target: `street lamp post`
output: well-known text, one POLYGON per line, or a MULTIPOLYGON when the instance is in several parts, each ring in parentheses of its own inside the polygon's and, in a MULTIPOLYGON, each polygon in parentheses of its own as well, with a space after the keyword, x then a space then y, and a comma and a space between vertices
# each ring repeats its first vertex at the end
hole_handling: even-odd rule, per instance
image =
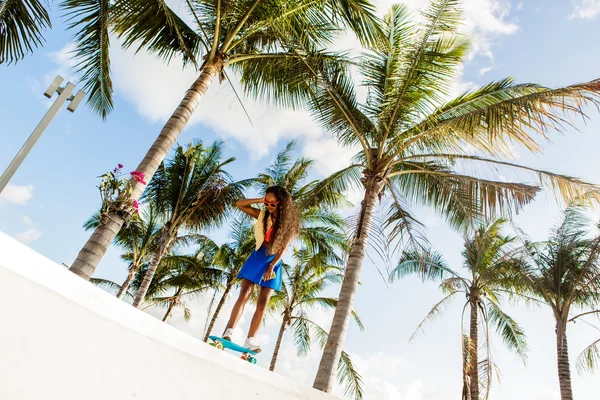
POLYGON ((24 160, 49 124, 56 115, 66 101, 70 102, 66 109, 73 113, 85 95, 83 91, 79 90, 76 95, 72 95, 75 88, 73 84, 69 82, 63 87, 60 86, 64 79, 58 75, 43 95, 51 99, 55 92, 60 94, 35 129, 0 178, 0 193, 3 191, 24 160))

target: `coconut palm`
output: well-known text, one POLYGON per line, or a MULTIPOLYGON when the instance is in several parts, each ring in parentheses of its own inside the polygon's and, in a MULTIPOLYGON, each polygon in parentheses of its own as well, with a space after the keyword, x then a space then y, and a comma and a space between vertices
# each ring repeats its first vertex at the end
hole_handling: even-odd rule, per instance
POLYGON ((30 53, 44 42, 42 31, 51 27, 51 23, 49 15, 42 1, 38 0, 5 0, 0 3, 0 64, 16 62, 24 58, 28 52, 30 53))
POLYGON ((398 265, 389 276, 391 280, 410 275, 418 275, 425 279, 438 281, 446 296, 434 306, 416 330, 420 331, 426 321, 440 315, 445 307, 459 294, 465 294, 466 300, 463 309, 463 317, 468 308, 470 317, 468 335, 463 333, 463 384, 463 399, 476 400, 480 398, 480 388, 484 389, 485 393, 482 398, 488 398, 492 377, 493 363, 490 351, 490 327, 494 328, 508 348, 526 360, 527 346, 523 330, 510 316, 503 311, 499 299, 504 294, 510 294, 510 278, 514 270, 521 268, 524 264, 523 258, 514 252, 515 237, 503 235, 501 231, 505 224, 504 220, 498 219, 492 222, 480 224, 471 237, 466 238, 463 252, 464 268, 468 271, 468 275, 462 275, 448 267, 440 254, 430 250, 408 250, 403 253, 398 265), (485 356, 481 359, 479 351, 481 347, 485 349, 485 356), (479 334, 482 330, 484 341, 480 343, 479 334))
MULTIPOLYGON (((185 126, 214 78, 226 79, 228 69, 240 77, 240 82, 245 89, 261 87, 272 94, 271 100, 284 105, 298 105, 310 87, 296 71, 299 65, 338 58, 334 55, 321 53, 301 53, 290 51, 290 43, 303 43, 313 45, 324 45, 331 42, 336 34, 346 27, 351 28, 363 43, 372 43, 380 38, 380 29, 372 7, 367 0, 238 0, 231 1, 213 0, 186 0, 186 4, 195 24, 195 28, 190 27, 169 8, 164 0, 137 0, 134 5, 127 1, 117 1, 111 10, 111 26, 126 48, 133 46, 149 51, 168 61, 174 56, 182 57, 184 65, 192 65, 198 68, 199 76, 189 89, 137 169, 148 179, 152 177, 185 126)), ((82 29, 77 38, 78 48, 77 55, 88 79, 99 89, 98 108, 102 109, 110 105, 110 80, 103 44, 107 43, 103 35, 93 35, 94 41, 86 40, 89 35, 99 31, 87 32, 82 29)), ((115 212, 95 230, 80 252, 70 270, 85 279, 89 278, 125 220, 115 212)), ((122 195, 136 200, 143 193, 143 184, 131 179, 132 192, 122 195)), ((85 25, 85 19, 81 18, 77 23, 85 25)))
MULTIPOLYGON (((298 356, 306 355, 310 351, 311 345, 315 338, 322 338, 324 330, 310 318, 310 312, 316 306, 335 308, 338 299, 323 296, 323 292, 331 283, 340 283, 343 276, 342 268, 332 263, 338 257, 332 257, 331 253, 324 251, 315 254, 305 249, 293 251, 294 264, 285 266, 282 270, 284 274, 283 279, 282 290, 272 297, 269 305, 270 309, 281 313, 282 321, 270 365, 270 370, 274 372, 283 339, 287 329, 292 328, 295 343, 298 349, 298 356)), ((363 397, 363 387, 361 378, 355 370, 349 356, 345 354, 338 367, 338 378, 341 384, 345 384, 347 393, 352 393, 354 398, 359 399, 363 397)), ((362 323, 355 312, 353 315, 358 325, 362 329, 362 323)))
POLYGON ((399 241, 412 239, 412 229, 417 225, 408 208, 411 203, 431 207, 440 213, 455 227, 467 225, 473 220, 518 209, 532 200, 540 187, 516 183, 490 180, 485 168, 507 168, 533 174, 543 186, 550 186, 565 200, 587 195, 587 200, 600 198, 598 188, 573 178, 521 166, 502 160, 512 154, 515 145, 531 151, 541 151, 540 142, 552 128, 560 130, 569 125, 562 115, 570 113, 582 116, 585 103, 599 104, 600 80, 554 89, 535 84, 517 84, 510 78, 491 83, 447 101, 463 64, 469 40, 456 32, 462 19, 457 0, 434 0, 424 11, 420 22, 416 24, 405 6, 395 5, 384 18, 383 29, 387 39, 360 58, 358 69, 367 94, 365 102, 360 102, 355 91, 356 85, 347 70, 336 64, 306 64, 301 74, 316 79, 314 96, 310 104, 313 114, 324 130, 333 134, 342 146, 358 146, 357 162, 345 170, 362 171, 364 196, 329 337, 314 384, 317 389, 331 391, 333 373, 340 355, 359 279, 378 199, 386 197, 391 206, 388 210, 387 226, 393 238, 399 241))
POLYGON ((222 270, 223 284, 223 292, 215 310, 211 317, 203 341, 208 342, 208 337, 211 333, 218 317, 232 289, 237 283, 237 276, 249 255, 253 251, 255 246, 252 225, 249 219, 244 216, 242 216, 235 219, 231 224, 229 235, 230 241, 220 246, 213 260, 214 265, 222 270))
POLYGON ((226 211, 230 209, 235 199, 240 198, 244 182, 233 182, 230 176, 223 168, 235 159, 222 160, 222 143, 216 142, 207 148, 200 141, 186 147, 178 146, 172 158, 166 165, 162 164, 153 180, 149 183, 146 195, 163 216, 164 224, 161 229, 152 260, 136 293, 133 305, 137 308, 143 300, 161 259, 172 247, 181 230, 196 231, 217 226, 224 221, 226 211))
POLYGON ((542 242, 525 242, 523 251, 529 258, 529 265, 517 271, 521 283, 517 287, 526 294, 531 294, 542 300, 551 309, 556 322, 555 328, 559 383, 562 400, 573 400, 567 337, 567 325, 571 311, 577 309, 588 311, 592 310, 600 304, 600 235, 596 232, 590 237, 589 232, 589 222, 582 208, 573 206, 566 209, 561 223, 551 231, 549 239, 542 242))

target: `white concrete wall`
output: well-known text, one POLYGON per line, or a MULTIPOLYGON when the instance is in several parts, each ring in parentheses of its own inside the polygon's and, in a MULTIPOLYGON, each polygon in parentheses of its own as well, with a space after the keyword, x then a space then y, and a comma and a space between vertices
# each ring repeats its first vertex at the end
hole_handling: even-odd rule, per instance
POLYGON ((220 351, 136 309, 74 275, 64 267, 55 263, 1 232, 0 234, 0 400, 122 400, 201 400, 225 399, 332 400, 334 397, 301 385, 258 366, 239 359, 232 353, 220 351))

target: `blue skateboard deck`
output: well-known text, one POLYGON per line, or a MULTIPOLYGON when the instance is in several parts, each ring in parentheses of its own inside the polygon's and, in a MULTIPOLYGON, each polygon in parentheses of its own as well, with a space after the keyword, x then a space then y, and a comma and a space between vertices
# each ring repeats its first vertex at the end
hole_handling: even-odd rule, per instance
POLYGON ((250 362, 254 364, 256 363, 256 357, 252 357, 257 354, 257 353, 249 349, 232 342, 223 338, 216 336, 209 336, 209 338, 213 343, 210 344, 213 346, 222 349, 228 349, 233 351, 242 353, 241 358, 250 362))

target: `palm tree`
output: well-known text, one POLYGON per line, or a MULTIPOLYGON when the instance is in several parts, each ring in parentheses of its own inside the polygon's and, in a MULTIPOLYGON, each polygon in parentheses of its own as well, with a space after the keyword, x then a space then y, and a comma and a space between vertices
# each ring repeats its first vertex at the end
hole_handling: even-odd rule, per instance
POLYGON ((569 126, 562 115, 569 112, 583 116, 583 106, 588 103, 599 104, 600 80, 554 89, 535 84, 517 84, 510 78, 491 83, 446 102, 452 85, 460 70, 468 47, 468 40, 456 32, 462 17, 456 0, 434 0, 423 13, 422 23, 415 23, 405 6, 395 5, 384 18, 383 29, 387 39, 359 59, 359 69, 367 95, 366 102, 360 103, 356 95, 354 83, 346 69, 333 65, 306 64, 302 74, 316 79, 315 90, 310 106, 317 121, 344 146, 358 146, 360 150, 355 163, 345 170, 363 172, 364 197, 329 338, 314 384, 317 389, 331 391, 333 373, 341 352, 373 221, 373 215, 378 199, 388 196, 390 205, 387 223, 393 238, 411 240, 415 221, 407 207, 411 203, 432 207, 456 227, 464 226, 472 220, 518 209, 532 200, 540 187, 529 185, 484 179, 483 167, 503 167, 535 174, 541 184, 552 187, 566 200, 578 197, 600 199, 598 187, 564 176, 521 166, 501 160, 512 154, 515 145, 534 151, 542 151, 538 139, 544 140, 548 131, 569 126), (464 166, 472 167, 466 173, 464 166))
MULTIPOLYGON (((155 250, 158 234, 162 226, 162 221, 154 205, 148 201, 148 207, 144 208, 140 214, 135 214, 127 226, 124 227, 120 230, 115 239, 114 243, 125 251, 120 258, 128 264, 128 273, 126 279, 118 288, 116 297, 121 299, 128 290, 132 280, 141 267, 151 261, 151 257, 155 250)), ((84 223, 84 229, 88 230, 96 228, 100 222, 100 213, 96 213, 84 223)), ((187 238, 178 238, 177 241, 188 240, 187 238)))
POLYGON ((600 263, 598 257, 600 253, 600 234, 589 238, 589 221, 586 217, 582 208, 572 206, 565 210, 562 222, 552 231, 548 240, 541 242, 524 242, 523 251, 529 258, 530 263, 516 272, 520 280, 517 288, 526 294, 533 294, 551 308, 556 322, 555 329, 557 347, 558 375, 562 400, 573 400, 567 338, 567 325, 572 308, 578 308, 584 311, 595 308, 600 302, 600 263))
POLYGON ((235 159, 222 160, 222 143, 216 142, 208 148, 200 142, 190 144, 187 148, 177 147, 172 159, 166 164, 162 164, 153 180, 149 184, 146 196, 155 204, 157 211, 163 215, 164 224, 161 229, 152 260, 136 293, 133 305, 137 308, 143 300, 161 259, 172 247, 181 229, 196 231, 216 226, 224 221, 226 211, 230 208, 234 200, 240 198, 243 182, 234 183, 230 176, 223 168, 235 159))
MULTIPOLYGON (((169 8, 164 0, 139 0, 133 5, 126 0, 117 2, 111 9, 111 27, 127 48, 137 44, 138 50, 145 49, 168 61, 175 55, 181 56, 185 65, 190 64, 198 68, 199 75, 186 94, 137 168, 149 181, 185 126, 212 81, 218 76, 221 81, 227 78, 227 69, 239 74, 242 87, 271 92, 271 99, 283 105, 297 105, 310 87, 295 70, 305 62, 310 64, 328 59, 336 59, 335 55, 319 53, 300 53, 290 51, 290 43, 300 42, 315 45, 327 45, 343 27, 350 27, 364 43, 374 42, 380 38, 380 31, 371 5, 365 0, 186 0, 187 7, 195 22, 196 29, 191 28, 169 8)), ((79 59, 86 76, 98 91, 97 108, 104 109, 111 105, 109 66, 102 60, 108 60, 104 47, 107 37, 97 34, 89 41, 87 37, 102 30, 87 32, 83 29, 77 38, 79 59)), ((93 233, 78 255, 70 270, 85 279, 89 279, 114 237, 125 221, 123 216, 112 213, 93 233)), ((131 179, 131 193, 122 195, 138 200, 143 191, 143 184, 131 179)), ((82 18, 72 26, 86 24, 86 19, 82 18)))
MULTIPOLYGON (((337 304, 337 299, 322 296, 322 292, 332 283, 340 283, 343 276, 342 268, 330 262, 338 258, 325 251, 316 254, 304 249, 294 251, 293 257, 296 262, 291 266, 287 265, 282 270, 284 274, 283 279, 282 290, 274 295, 271 299, 269 309, 281 311, 282 321, 269 369, 274 371, 285 332, 288 328, 292 329, 299 356, 306 355, 310 350, 311 344, 315 336, 321 338, 324 331, 317 323, 310 319, 309 315, 314 306, 321 306, 335 308, 337 304)), ((360 375, 356 372, 348 355, 339 360, 338 377, 341 383, 346 383, 347 393, 352 393, 356 399, 361 399, 364 390, 360 375)), ((353 315, 359 327, 363 329, 362 323, 355 312, 353 315)))
POLYGON ((7 63, 17 62, 42 44, 44 40, 42 33, 43 29, 51 28, 51 23, 49 15, 41 0, 5 0, 0 3, 0 64, 7 63))
POLYGON ((447 266, 440 254, 430 250, 408 250, 403 253, 398 265, 390 275, 391 281, 404 276, 416 274, 425 279, 441 282, 440 286, 446 296, 434 306, 416 330, 421 330, 425 322, 441 314, 444 307, 460 293, 466 296, 463 312, 463 320, 465 311, 469 308, 469 335, 463 334, 463 353, 464 357, 463 382, 463 399, 479 400, 481 386, 486 392, 483 398, 488 398, 492 376, 493 363, 490 352, 490 324, 502 338, 507 347, 526 360, 527 345, 523 331, 515 321, 502 310, 499 300, 502 294, 512 294, 506 286, 513 270, 521 268, 524 263, 523 258, 516 254, 513 245, 516 237, 503 235, 501 231, 506 222, 502 218, 492 222, 480 224, 470 238, 466 238, 463 252, 464 266, 469 276, 462 276, 447 266), (480 346, 479 337, 483 321, 484 346, 480 346), (487 355, 480 361, 479 352, 480 347, 485 347, 487 355))
POLYGON ((231 290, 237 283, 237 276, 249 255, 254 249, 254 239, 252 225, 249 219, 243 215, 232 222, 229 237, 231 241, 220 246, 214 258, 213 263, 222 270, 224 281, 224 289, 216 308, 212 315, 203 340, 207 342, 222 308, 231 290))
MULTIPOLYGON (((217 285, 222 276, 222 271, 211 266, 218 248, 214 242, 207 238, 197 241, 200 246, 192 255, 171 254, 163 258, 160 265, 147 293, 147 303, 156 307, 168 307, 162 320, 167 321, 175 307, 182 307, 184 319, 189 320, 191 316, 190 308, 186 305, 186 300, 195 298, 217 285)), ((141 278, 137 283, 142 282, 141 278)))

